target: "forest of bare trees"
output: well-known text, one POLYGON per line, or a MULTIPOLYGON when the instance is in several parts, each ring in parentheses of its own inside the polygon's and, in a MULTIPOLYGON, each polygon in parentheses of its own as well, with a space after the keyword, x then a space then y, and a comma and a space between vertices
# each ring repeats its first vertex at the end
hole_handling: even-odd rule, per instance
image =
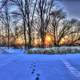
POLYGON ((54 7, 58 4, 55 4, 55 0, 0 0, 0 45, 3 46, 7 46, 9 48, 11 46, 20 46, 18 47, 24 46, 25 49, 29 49, 36 46, 38 47, 42 47, 42 48, 46 47, 47 44, 49 44, 49 42, 45 41, 46 36, 47 34, 50 35, 47 39, 51 41, 52 41, 48 47, 54 46, 69 45, 79 45, 80 43, 80 25, 80 21, 78 19, 72 18, 74 19, 69 19, 67 18, 67 14, 63 9, 54 7), (45 45, 45 42, 48 43, 45 45))

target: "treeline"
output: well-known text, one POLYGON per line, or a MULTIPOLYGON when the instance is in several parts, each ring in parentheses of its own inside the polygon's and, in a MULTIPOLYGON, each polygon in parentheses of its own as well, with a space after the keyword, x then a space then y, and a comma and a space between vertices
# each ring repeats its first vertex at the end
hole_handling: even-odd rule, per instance
POLYGON ((60 46, 60 41, 66 36, 70 36, 71 40, 72 41, 68 44, 65 45, 75 45, 78 40, 79 42, 80 38, 80 32, 79 34, 80 28, 80 21, 77 19, 72 19, 68 20, 67 17, 67 16, 63 9, 62 9, 58 7, 56 7, 57 3, 56 5, 55 0, 1 0, 0 3, 0 33, 1 44, 3 45, 3 44, 8 46, 9 48, 12 45, 14 45, 14 43, 16 39, 16 38, 21 37, 22 37, 24 41, 24 46, 26 50, 26 48, 31 49, 29 48, 33 47, 32 42, 35 38, 36 37, 41 40, 41 45, 40 43, 39 47, 43 47, 43 48, 45 47, 44 42, 45 44, 45 37, 47 33, 51 33, 53 36, 54 42, 53 40, 53 45, 56 46, 60 46), (37 34, 36 35, 36 36, 33 35, 37 34))

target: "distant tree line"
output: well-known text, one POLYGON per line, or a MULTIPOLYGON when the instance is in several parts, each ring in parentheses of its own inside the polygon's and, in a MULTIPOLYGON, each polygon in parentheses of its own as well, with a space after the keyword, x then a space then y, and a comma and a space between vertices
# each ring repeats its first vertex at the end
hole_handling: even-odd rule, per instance
POLYGON ((34 34, 32 33, 37 32, 38 35, 36 36, 39 37, 41 40, 41 44, 38 46, 43 48, 45 47, 44 42, 45 44, 45 39, 46 33, 51 33, 53 34, 53 38, 54 40, 52 45, 57 46, 61 46, 60 43, 61 40, 66 36, 70 36, 71 38, 71 42, 68 44, 64 44, 67 45, 75 45, 78 40, 79 42, 80 38, 80 32, 79 34, 80 28, 80 22, 79 20, 74 18, 69 20, 67 18, 66 11, 65 13, 63 9, 56 8, 55 5, 57 5, 54 0, 1 0, 0 3, 0 33, 1 45, 3 44, 7 46, 8 46, 8 49, 11 45, 15 45, 12 43, 14 42, 17 37, 18 39, 18 37, 23 35, 24 41, 24 45, 25 49, 29 49, 33 47, 32 42, 34 34), (12 41, 9 39, 14 38, 12 41), (6 40, 7 39, 7 40, 7 44, 6 41, 6 40), (28 45, 27 43, 28 40, 28 45), (5 40, 4 38, 5 38, 6 38, 5 40))

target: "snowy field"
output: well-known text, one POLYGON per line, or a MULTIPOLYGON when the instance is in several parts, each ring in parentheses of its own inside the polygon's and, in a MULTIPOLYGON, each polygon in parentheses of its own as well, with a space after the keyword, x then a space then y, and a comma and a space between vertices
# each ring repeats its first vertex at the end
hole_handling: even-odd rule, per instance
POLYGON ((37 54, 35 55, 23 54, 24 52, 24 50, 18 50, 20 49, 13 50, 15 49, 10 49, 8 50, 7 48, 3 49, 1 47, 0 52, 0 80, 80 80, 80 54, 70 54, 64 55, 66 54, 62 55, 37 55, 37 54), (9 51, 9 55, 8 53, 9 51))

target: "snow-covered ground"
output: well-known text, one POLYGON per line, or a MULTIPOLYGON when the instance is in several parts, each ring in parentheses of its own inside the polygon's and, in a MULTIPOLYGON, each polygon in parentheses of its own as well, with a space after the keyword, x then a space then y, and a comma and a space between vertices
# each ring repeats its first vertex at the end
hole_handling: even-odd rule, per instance
POLYGON ((13 50, 15 49, 9 49, 9 51, 6 47, 6 49, 1 48, 0 51, 0 80, 80 80, 80 61, 79 63, 80 59, 80 55, 78 54, 70 54, 64 55, 66 54, 62 55, 39 55, 41 54, 37 55, 38 54, 34 55, 36 54, 31 55, 27 54, 28 55, 24 54, 20 54, 25 52, 24 51, 24 50, 19 49, 13 50), (11 53, 15 53, 13 54, 7 54, 8 52, 11 53), (3 54, 4 53, 6 54, 3 54))
POLYGON ((73 53, 80 53, 80 46, 61 46, 59 47, 44 48, 32 48, 27 51, 31 54, 35 54, 33 53, 38 54, 62 54, 66 53, 64 54, 73 53))

